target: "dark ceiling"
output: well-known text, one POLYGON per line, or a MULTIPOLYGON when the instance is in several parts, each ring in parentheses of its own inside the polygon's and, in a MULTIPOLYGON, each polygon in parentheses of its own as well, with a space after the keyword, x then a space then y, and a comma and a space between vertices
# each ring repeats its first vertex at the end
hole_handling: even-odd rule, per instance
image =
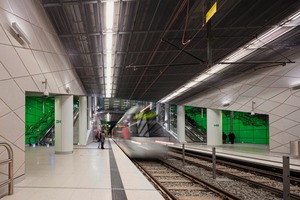
MULTIPOLYGON (((115 35, 116 41, 115 58, 113 74, 113 96, 117 98, 150 101, 156 102, 208 68, 207 47, 207 25, 204 21, 206 14, 213 2, 201 0, 120 0, 115 2, 118 12, 116 23, 117 31, 115 35), (183 44, 189 39, 189 43, 183 44)), ((105 19, 104 12, 104 1, 98 0, 43 0, 43 5, 51 20, 69 56, 72 63, 88 94, 102 96, 105 82, 103 76, 104 72, 103 29, 102 25, 105 19)), ((218 8, 211 21, 212 33, 212 63, 216 63, 233 51, 281 21, 300 8, 300 0, 217 0, 218 8)), ((284 59, 277 54, 299 44, 299 27, 270 45, 274 48, 263 48, 248 59, 259 61, 276 61, 284 59)), ((218 76, 211 79, 178 99, 182 99, 220 83, 220 79, 235 77, 255 68, 253 64, 247 65, 236 65, 218 76)))

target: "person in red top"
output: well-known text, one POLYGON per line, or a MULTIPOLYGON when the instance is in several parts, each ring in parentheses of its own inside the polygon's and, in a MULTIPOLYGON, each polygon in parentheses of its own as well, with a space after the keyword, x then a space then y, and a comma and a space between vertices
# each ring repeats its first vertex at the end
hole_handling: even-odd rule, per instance
POLYGON ((123 139, 127 140, 130 139, 130 131, 128 126, 128 122, 125 122, 124 124, 124 128, 122 129, 123 133, 123 139))

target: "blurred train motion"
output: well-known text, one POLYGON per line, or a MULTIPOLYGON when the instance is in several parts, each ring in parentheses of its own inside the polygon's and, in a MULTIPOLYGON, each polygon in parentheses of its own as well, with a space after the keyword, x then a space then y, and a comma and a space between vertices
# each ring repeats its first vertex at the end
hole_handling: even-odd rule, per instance
POLYGON ((129 157, 134 158, 151 159, 156 158, 160 158, 165 156, 167 149, 167 145, 178 141, 167 131, 167 130, 156 121, 156 116, 155 112, 149 109, 150 106, 144 107, 138 106, 130 108, 118 122, 112 131, 112 135, 115 141, 119 146, 129 157))

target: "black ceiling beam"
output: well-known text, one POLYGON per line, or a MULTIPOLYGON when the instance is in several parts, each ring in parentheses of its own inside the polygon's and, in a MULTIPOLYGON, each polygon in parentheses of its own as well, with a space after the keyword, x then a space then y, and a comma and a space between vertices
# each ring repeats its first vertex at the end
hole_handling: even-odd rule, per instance
MULTIPOLYGON (((120 31, 119 34, 132 34, 130 33, 139 34, 156 33, 161 33, 165 30, 142 30, 138 31, 132 31, 134 32, 128 31, 120 31)), ((235 30, 239 31, 241 30, 245 30, 261 28, 262 27, 238 27, 222 28, 214 27, 214 31, 220 30, 219 31, 225 30, 223 31, 235 30)), ((168 33, 174 33, 183 32, 183 30, 181 29, 171 29, 173 30, 169 30, 168 33)), ((199 29, 187 29, 186 32, 195 32, 199 31, 199 29)), ((233 37, 240 37, 253 38, 253 36, 230 36, 233 37)), ((201 30, 206 31, 206 29, 205 27, 201 30)), ((213 36, 216 37, 220 37, 218 36, 213 36)), ((229 37, 228 35, 227 37, 229 37)))
POLYGON ((217 64, 279 64, 283 66, 284 66, 288 63, 296 63, 292 61, 283 62, 281 61, 246 61, 244 62, 220 62, 217 64))
POLYGON ((149 65, 141 65, 125 66, 126 69, 131 68, 150 68, 154 67, 155 68, 159 67, 174 66, 188 66, 195 65, 199 65, 199 63, 177 63, 172 64, 165 64, 149 65))
POLYGON ((79 33, 65 34, 61 34, 57 35, 61 38, 64 38, 78 36, 100 36, 103 34, 100 32, 96 32, 94 33, 79 33))
POLYGON ((68 53, 69 56, 83 55, 102 55, 102 53, 100 52, 88 52, 86 53, 68 53))
POLYGON ((203 63, 205 63, 207 62, 203 60, 188 52, 182 48, 178 47, 178 46, 173 44, 167 40, 163 38, 162 37, 162 41, 165 42, 170 45, 183 52, 199 61, 203 63))
POLYGON ((43 7, 60 7, 66 5, 77 5, 81 3, 84 4, 94 4, 98 3, 98 0, 87 0, 83 1, 75 1, 69 2, 53 3, 43 3, 43 7))

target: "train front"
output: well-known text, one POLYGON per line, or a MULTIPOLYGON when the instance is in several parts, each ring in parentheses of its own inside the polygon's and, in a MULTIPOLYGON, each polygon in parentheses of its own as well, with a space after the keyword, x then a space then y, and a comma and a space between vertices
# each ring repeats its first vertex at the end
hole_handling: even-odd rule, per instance
POLYGON ((116 125, 113 130, 113 137, 122 150, 126 153, 129 157, 139 159, 149 159, 162 158, 166 155, 167 149, 167 145, 172 143, 172 138, 168 131, 162 126, 157 122, 155 112, 146 107, 135 106, 128 110, 125 114, 119 121, 116 125))

